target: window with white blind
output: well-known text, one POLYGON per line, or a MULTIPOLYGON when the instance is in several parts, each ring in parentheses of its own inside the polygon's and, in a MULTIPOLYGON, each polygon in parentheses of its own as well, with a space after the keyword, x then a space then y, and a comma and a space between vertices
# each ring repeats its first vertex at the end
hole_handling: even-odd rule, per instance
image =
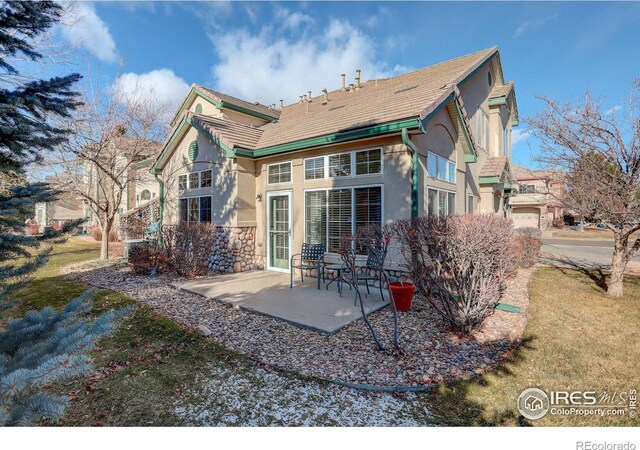
POLYGON ((311 243, 325 243, 329 252, 335 253, 339 250, 341 238, 354 234, 358 227, 374 224, 382 225, 382 187, 378 186, 366 187, 305 191, 305 241, 311 243))
POLYGON ((269 165, 267 169, 268 173, 268 184, 272 184, 287 183, 291 182, 292 173, 291 162, 282 163, 269 165))
POLYGON ((321 157, 308 158, 304 160, 304 177, 305 181, 310 180, 325 179, 325 159, 322 155, 321 157))
POLYGON ((455 193, 439 189, 429 188, 427 194, 427 199, 428 203, 427 208, 428 215, 436 215, 443 216, 453 214, 455 213, 455 193))

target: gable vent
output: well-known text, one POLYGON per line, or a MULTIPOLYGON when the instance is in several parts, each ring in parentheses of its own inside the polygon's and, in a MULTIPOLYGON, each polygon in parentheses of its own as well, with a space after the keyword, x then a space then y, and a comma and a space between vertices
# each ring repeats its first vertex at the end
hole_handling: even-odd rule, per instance
POLYGON ((190 143, 190 144, 188 148, 188 154, 189 158, 191 161, 195 161, 198 155, 198 144, 195 140, 190 143))

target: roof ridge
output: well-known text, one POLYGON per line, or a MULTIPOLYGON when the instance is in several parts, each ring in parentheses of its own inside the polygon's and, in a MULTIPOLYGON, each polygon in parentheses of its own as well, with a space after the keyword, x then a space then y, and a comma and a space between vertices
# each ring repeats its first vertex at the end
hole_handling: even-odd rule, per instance
POLYGON ((255 106, 259 106, 277 114, 279 110, 270 108, 269 106, 256 101, 253 102, 248 100, 243 99, 239 97, 221 92, 196 83, 192 83, 192 87, 197 89, 201 89, 209 92, 215 94, 218 98, 216 99, 222 102, 225 100, 221 96, 227 97, 236 100, 255 106))
POLYGON ((264 131, 258 126, 252 126, 239 122, 229 119, 222 118, 218 117, 214 117, 201 114, 197 114, 190 111, 188 114, 197 119, 200 118, 207 120, 217 121, 229 123, 238 126, 250 129, 251 130, 255 130, 264 131))

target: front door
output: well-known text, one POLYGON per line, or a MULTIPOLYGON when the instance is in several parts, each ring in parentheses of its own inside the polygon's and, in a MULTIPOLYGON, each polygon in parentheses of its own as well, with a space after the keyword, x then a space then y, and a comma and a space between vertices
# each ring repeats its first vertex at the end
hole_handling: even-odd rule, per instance
POLYGON ((291 192, 283 193, 267 193, 268 207, 268 263, 267 267, 271 270, 289 272, 291 240, 291 192))

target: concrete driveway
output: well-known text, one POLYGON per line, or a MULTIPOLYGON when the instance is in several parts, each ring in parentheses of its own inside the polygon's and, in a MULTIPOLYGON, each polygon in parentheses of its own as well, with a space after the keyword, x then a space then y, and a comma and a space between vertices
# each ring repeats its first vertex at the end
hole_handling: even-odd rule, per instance
MULTIPOLYGON (((595 266, 605 268, 610 266, 613 252, 613 241, 607 240, 544 238, 543 240, 542 255, 539 262, 548 263, 557 263, 566 260, 579 265, 595 266)), ((640 261, 640 254, 637 254, 632 261, 640 261)))

